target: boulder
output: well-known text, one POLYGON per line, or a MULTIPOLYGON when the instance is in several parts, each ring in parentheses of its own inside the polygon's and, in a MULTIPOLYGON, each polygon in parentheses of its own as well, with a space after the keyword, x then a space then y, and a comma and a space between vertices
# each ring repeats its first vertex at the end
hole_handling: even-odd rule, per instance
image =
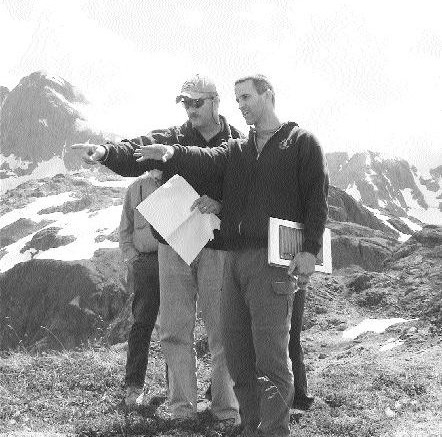
POLYGON ((124 266, 121 264, 119 250, 103 249, 96 252, 92 260, 78 261, 65 261, 37 259, 18 264, 0 276, 0 350, 20 346, 27 347, 65 349, 73 348, 102 337, 108 326, 118 315, 127 302, 129 296, 124 287, 124 266))
POLYGON ((355 223, 338 222, 331 220, 327 225, 332 231, 332 253, 333 269, 341 269, 353 265, 359 266, 366 270, 373 271, 381 271, 386 258, 392 254, 394 250, 400 244, 390 235, 378 230, 374 230, 355 223))

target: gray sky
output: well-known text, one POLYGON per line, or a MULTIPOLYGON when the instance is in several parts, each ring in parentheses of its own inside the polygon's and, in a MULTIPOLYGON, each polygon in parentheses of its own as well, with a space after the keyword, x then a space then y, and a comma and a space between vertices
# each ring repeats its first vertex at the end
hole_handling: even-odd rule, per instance
POLYGON ((207 73, 216 80, 221 98, 221 112, 235 125, 246 132, 246 127, 234 101, 233 82, 237 77, 258 71, 268 75, 275 85, 277 110, 282 121, 293 120, 317 135, 326 151, 356 151, 368 149, 405 158, 423 170, 442 164, 442 31, 439 1, 353 0, 217 0, 157 1, 135 0, 0 0, 0 41, 1 47, 0 84, 13 89, 22 77, 40 69, 62 77, 77 87, 91 102, 88 114, 95 126, 126 136, 136 136, 149 130, 183 122, 185 115, 180 105, 175 105, 174 98, 184 80, 195 72, 207 73))

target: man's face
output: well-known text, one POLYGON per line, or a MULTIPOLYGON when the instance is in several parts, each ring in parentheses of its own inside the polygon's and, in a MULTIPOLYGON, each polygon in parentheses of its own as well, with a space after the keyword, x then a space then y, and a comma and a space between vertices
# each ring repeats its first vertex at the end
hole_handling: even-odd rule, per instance
POLYGON ((194 99, 190 99, 184 98, 183 104, 190 122, 194 128, 203 127, 207 126, 213 123, 213 112, 215 101, 211 98, 194 99))
POLYGON ((255 125, 260 119, 265 110, 265 105, 264 94, 259 95, 255 88, 252 80, 246 80, 248 81, 241 82, 235 85, 235 93, 239 108, 248 125, 255 125))

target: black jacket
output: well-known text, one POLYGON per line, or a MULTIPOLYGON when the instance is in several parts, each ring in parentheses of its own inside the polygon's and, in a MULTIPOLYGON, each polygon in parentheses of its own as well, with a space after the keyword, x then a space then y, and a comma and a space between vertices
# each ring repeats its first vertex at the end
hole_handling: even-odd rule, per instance
MULTIPOLYGON (((231 139, 243 138, 242 134, 234 127, 228 124, 224 117, 220 117, 222 124, 222 130, 207 142, 201 134, 188 121, 181 126, 176 126, 166 129, 154 130, 146 135, 130 140, 124 140, 118 143, 105 143, 106 153, 101 163, 119 175, 125 176, 136 177, 151 169, 159 169, 163 171, 163 183, 176 174, 175 170, 172 166, 153 160, 137 162, 133 156, 134 151, 138 148, 141 143, 145 145, 157 143, 172 145, 179 145, 183 147, 195 146, 203 148, 212 148, 220 145, 231 139)), ((202 180, 196 175, 190 175, 185 178, 200 195, 207 195, 216 201, 222 201, 222 177, 218 175, 202 180)), ((207 243, 206 247, 217 249, 223 249, 223 244, 218 231, 214 231, 215 238, 207 243)), ((163 238, 153 229, 154 236, 163 244, 167 244, 163 238)))
POLYGON ((328 213, 327 199, 329 182, 326 161, 319 143, 312 134, 299 128, 296 123, 285 123, 264 146, 258 158, 255 143, 255 134, 252 129, 248 140, 231 141, 229 147, 218 147, 210 149, 175 146, 175 152, 169 164, 179 174, 186 178, 197 178, 204 182, 215 179, 223 179, 223 209, 221 227, 221 233, 227 249, 238 249, 248 247, 267 247, 269 216, 304 223, 305 229, 305 238, 303 250, 317 255, 321 246, 323 233, 328 213))

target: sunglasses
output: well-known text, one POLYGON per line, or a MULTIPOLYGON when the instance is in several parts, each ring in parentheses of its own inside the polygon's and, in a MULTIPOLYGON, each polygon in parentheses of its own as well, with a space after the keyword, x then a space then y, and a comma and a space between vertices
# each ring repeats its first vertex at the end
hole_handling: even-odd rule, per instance
POLYGON ((205 100, 213 100, 213 97, 200 98, 196 99, 192 99, 187 97, 182 97, 181 102, 186 109, 190 107, 195 108, 199 108, 203 106, 205 100))

